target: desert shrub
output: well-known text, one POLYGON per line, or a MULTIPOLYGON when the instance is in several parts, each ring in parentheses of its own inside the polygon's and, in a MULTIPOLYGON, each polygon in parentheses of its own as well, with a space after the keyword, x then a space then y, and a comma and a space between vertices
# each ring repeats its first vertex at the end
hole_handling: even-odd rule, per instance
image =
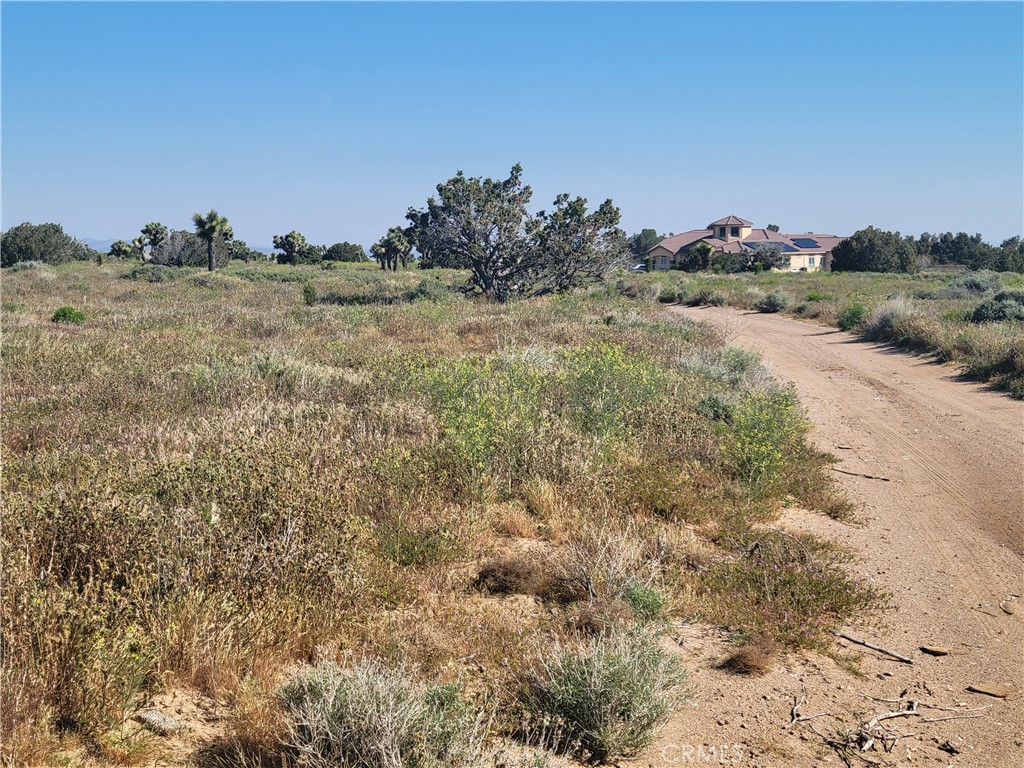
POLYGON ((837 326, 844 331, 852 331, 863 323, 867 315, 868 311, 866 305, 858 301, 849 301, 840 312, 837 318, 837 326))
POLYGON ((404 667, 390 667, 370 659, 345 668, 335 663, 322 663, 300 670, 278 694, 286 713, 289 744, 310 768, 446 768, 458 766, 476 767, 481 755, 479 718, 476 712, 462 700, 455 686, 424 687, 417 685, 404 667))
POLYGON ((696 290, 685 298, 685 303, 689 306, 701 306, 706 305, 721 306, 726 303, 726 295, 720 291, 707 287, 703 287, 696 290))
POLYGON ((317 302, 318 294, 316 287, 312 282, 305 282, 303 285, 303 301, 308 306, 312 306, 317 302))
POLYGON ((736 347, 711 349, 699 349, 688 355, 681 358, 678 364, 680 369, 685 372, 701 378, 720 383, 731 388, 739 388, 747 390, 760 388, 768 379, 766 370, 761 364, 761 357, 755 352, 736 347))
POLYGON ((663 614, 668 602, 663 592, 651 585, 634 582, 627 585, 622 596, 626 602, 630 605, 637 617, 645 621, 650 621, 660 618, 663 614))
POLYGON ((548 718, 562 725, 554 747, 576 751, 596 762, 636 755, 652 742, 656 729, 686 698, 686 674, 679 662, 659 646, 657 636, 648 632, 635 631, 594 637, 557 649, 552 658, 542 658, 540 671, 526 684, 526 704, 538 719, 548 718))
POLYGON ((52 317, 52 321, 56 323, 79 325, 84 324, 86 317, 82 311, 70 306, 62 306, 55 311, 52 317))
POLYGON ((1018 289, 1007 289, 997 293, 991 298, 979 304, 972 313, 971 320, 975 322, 1024 321, 1024 290, 1018 289))
POLYGON ((921 316, 921 311, 917 309, 910 299, 904 296, 898 296, 884 302, 872 310, 863 323, 862 333, 866 339, 880 341, 892 341, 898 339, 900 323, 911 317, 921 316))
POLYGON ((675 288, 666 286, 660 290, 657 299, 661 304, 673 304, 680 301, 680 295, 675 288))
POLYGON ((697 612, 702 619, 716 622, 740 634, 793 648, 821 647, 828 642, 829 632, 845 622, 884 605, 886 598, 881 592, 851 578, 841 567, 841 552, 806 535, 796 535, 773 530, 749 530, 734 543, 739 556, 715 563, 700 579, 705 596, 697 612))
POLYGON ((789 296, 779 291, 773 291, 757 301, 755 304, 756 309, 763 313, 776 313, 784 309, 789 306, 790 300, 789 296))
POLYGON ((136 264, 124 275, 124 279, 157 283, 169 281, 177 278, 182 274, 181 271, 170 266, 159 264, 136 264))
POLYGON ((726 438, 725 453, 736 474, 747 486, 750 492, 756 495, 770 494, 783 482, 787 463, 792 457, 808 427, 800 409, 794 392, 787 388, 752 392, 741 399, 733 409, 731 423, 732 431, 726 438))
POLYGON ((655 590, 661 575, 662 565, 656 554, 649 552, 634 527, 628 526, 621 530, 605 527, 577 535, 563 547, 555 564, 559 591, 563 597, 579 600, 598 600, 609 601, 624 598, 633 605, 629 597, 632 592, 638 604, 649 603, 655 598, 648 594, 641 594, 646 590, 655 590))
POLYGON ((522 554, 495 558, 488 561, 482 566, 475 580, 476 587, 491 594, 504 595, 520 594, 525 595, 544 595, 550 592, 553 586, 553 578, 550 572, 550 565, 537 555, 522 554))
POLYGON ((808 292, 806 299, 808 302, 825 301, 834 299, 834 295, 814 290, 808 292))
POLYGON ((32 270, 42 270, 47 269, 47 265, 45 262, 38 260, 27 260, 13 263, 10 267, 10 271, 14 272, 32 270))
POLYGON ((951 286, 964 289, 969 292, 979 294, 998 290, 1002 285, 1002 278, 998 273, 986 270, 978 270, 980 271, 966 273, 957 277, 952 281, 951 286))
POLYGON ((731 422, 732 420, 735 404, 728 396, 718 393, 710 393, 701 399, 697 407, 698 413, 713 421, 731 422))
POLYGON ((982 345, 974 349, 966 364, 965 371, 968 375, 984 380, 988 380, 997 386, 1012 393, 1019 398, 1024 398, 1024 339, 1019 336, 1007 342, 982 345))
POLYGON ((429 277, 420 281, 415 288, 407 292, 406 298, 411 301, 419 300, 430 301, 443 301, 453 298, 455 294, 451 287, 442 282, 436 277, 429 277))

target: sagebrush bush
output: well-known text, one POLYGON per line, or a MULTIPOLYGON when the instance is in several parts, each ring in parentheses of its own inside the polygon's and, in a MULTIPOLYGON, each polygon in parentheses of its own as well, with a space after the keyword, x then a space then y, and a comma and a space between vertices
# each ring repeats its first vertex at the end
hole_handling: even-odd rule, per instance
POLYGON ((1024 321, 1024 290, 1018 289, 1009 289, 998 292, 991 298, 979 304, 974 310, 971 317, 972 322, 1024 321))
POLYGON ((972 293, 979 294, 998 290, 1002 285, 1002 278, 999 273, 986 270, 980 270, 975 272, 971 272, 961 275, 954 279, 950 286, 964 289, 972 293))
POLYGON ((80 325, 86 321, 85 313, 71 306, 62 306, 55 311, 52 316, 52 322, 57 323, 80 325))
POLYGON ((776 313, 781 311, 790 305, 790 297, 779 291, 773 291, 758 300, 755 304, 755 308, 762 313, 776 313))
POLYGON ((865 338, 875 341, 897 341, 900 336, 900 324, 909 318, 921 316, 921 312, 907 296, 897 296, 886 301, 873 309, 864 320, 862 332, 865 338))
POLYGON ((655 634, 640 631, 590 638, 554 650, 542 658, 540 670, 526 682, 525 703, 538 719, 549 718, 562 726, 555 747, 575 750, 595 762, 636 755, 653 741, 656 728, 687 699, 686 673, 679 661, 662 649, 655 634))
POLYGON ((452 685, 429 687, 416 684, 404 667, 389 667, 379 661, 368 660, 355 663, 349 668, 326 662, 302 669, 281 689, 279 696, 286 713, 289 744, 310 768, 475 768, 482 755, 481 718, 459 695, 458 689, 452 685))
POLYGON ((7 268, 12 272, 42 270, 48 269, 48 266, 45 262, 37 260, 27 260, 25 261, 15 262, 7 268))
POLYGON ((135 264, 125 275, 123 279, 156 283, 167 282, 178 278, 186 274, 190 274, 190 270, 162 264, 145 264, 135 264))

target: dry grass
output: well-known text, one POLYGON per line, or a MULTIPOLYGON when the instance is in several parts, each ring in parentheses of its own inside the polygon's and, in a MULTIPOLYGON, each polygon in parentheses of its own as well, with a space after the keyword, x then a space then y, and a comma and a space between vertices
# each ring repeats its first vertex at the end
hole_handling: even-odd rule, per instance
MULTIPOLYGON (((414 689, 453 682, 482 712, 503 702, 527 659, 549 656, 578 633, 609 637, 626 627, 707 608, 691 598, 710 589, 722 621, 753 631, 765 620, 738 607, 751 574, 715 570, 713 579, 690 566, 737 558, 754 523, 771 517, 786 496, 814 496, 820 509, 831 503, 821 457, 808 451, 803 421, 753 359, 721 350, 723 339, 626 297, 572 295, 498 306, 467 300, 443 287, 463 280, 452 272, 423 288, 421 273, 382 274, 372 268, 248 267, 210 275, 180 271, 164 282, 124 278, 128 265, 77 265, 4 274, 2 587, 0 608, 3 751, 12 764, 32 764, 74 744, 132 754, 133 745, 116 741, 121 723, 153 693, 175 685, 231 701, 234 730, 209 753, 223 763, 280 764, 286 723, 273 701, 295 665, 370 657, 408 672, 414 689), (54 310, 67 303, 82 309, 87 319, 81 327, 50 322, 54 310), (710 397, 727 410, 758 404, 761 420, 716 418, 710 397), (750 440, 768 422, 787 437, 766 447, 750 440), (319 299, 307 304, 302 284, 312 281, 319 299), (522 540, 547 552, 523 556, 522 540), (799 478, 784 468, 800 461, 799 478)), ((812 595, 800 605, 814 638, 836 616, 870 607, 865 603, 821 604, 829 619, 820 621, 812 595)))

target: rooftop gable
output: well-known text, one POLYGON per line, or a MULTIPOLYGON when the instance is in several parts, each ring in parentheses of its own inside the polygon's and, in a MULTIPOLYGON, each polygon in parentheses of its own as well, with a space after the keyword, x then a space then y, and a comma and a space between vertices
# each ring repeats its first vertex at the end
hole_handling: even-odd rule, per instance
POLYGON ((716 226, 752 226, 752 222, 743 219, 734 215, 732 215, 714 222, 708 225, 708 230, 716 226))

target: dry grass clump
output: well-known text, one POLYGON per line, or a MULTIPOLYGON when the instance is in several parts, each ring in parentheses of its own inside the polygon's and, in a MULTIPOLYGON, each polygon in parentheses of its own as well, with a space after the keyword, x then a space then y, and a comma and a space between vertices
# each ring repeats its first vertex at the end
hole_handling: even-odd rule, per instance
POLYGON ((550 593, 555 583, 550 564, 543 558, 531 552, 494 558, 483 564, 474 582, 477 588, 494 595, 513 595, 511 594, 542 596, 550 593))
POLYGON ((773 665, 773 656, 775 650, 770 643, 759 639, 753 639, 745 642, 737 649, 719 663, 718 668, 740 675, 751 676, 761 676, 770 671, 773 665))

